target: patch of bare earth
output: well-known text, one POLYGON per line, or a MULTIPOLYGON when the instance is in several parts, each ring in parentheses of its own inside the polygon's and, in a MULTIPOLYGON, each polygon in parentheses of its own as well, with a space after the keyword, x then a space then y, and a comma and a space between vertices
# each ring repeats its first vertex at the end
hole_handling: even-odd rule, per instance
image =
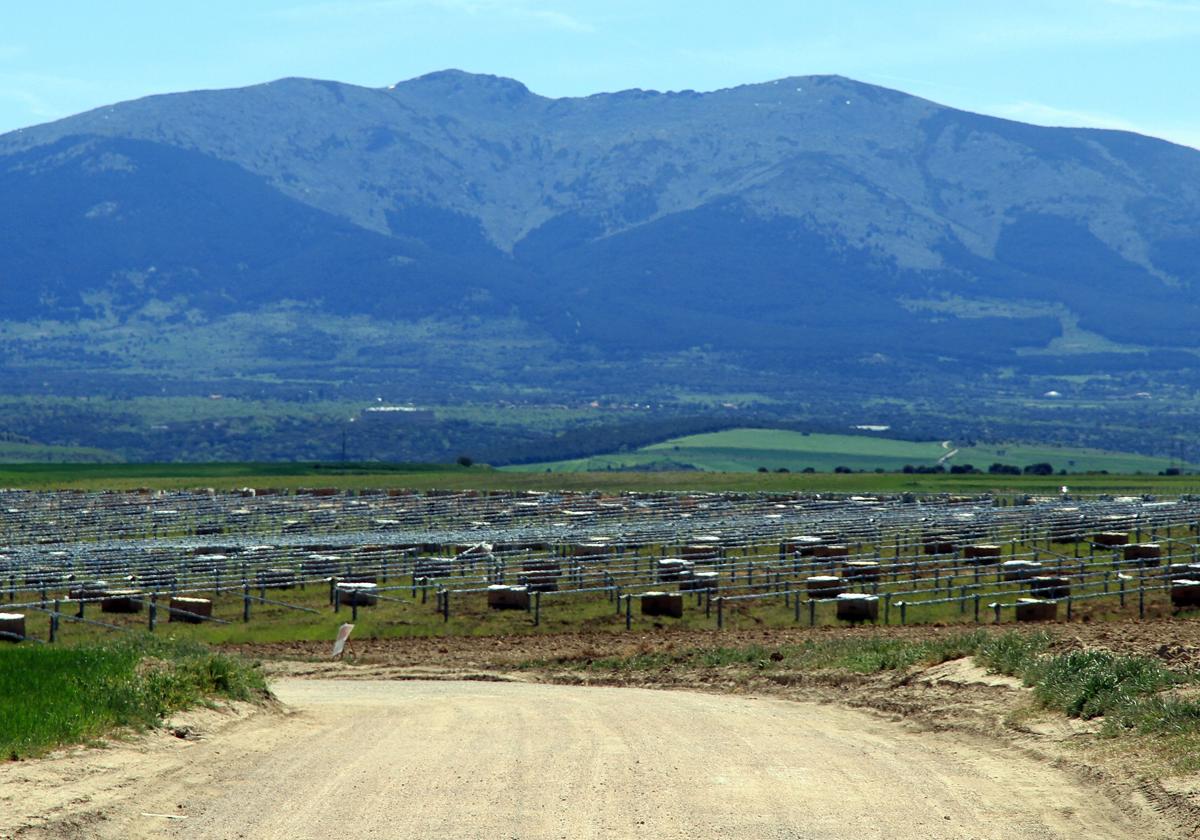
POLYGON ((271 727, 281 708, 265 709, 247 704, 230 704, 217 708, 200 708, 177 714, 163 726, 146 733, 133 734, 101 744, 59 750, 43 758, 0 763, 0 840, 32 840, 121 836, 133 838, 148 836, 155 826, 180 819, 191 796, 181 791, 174 803, 157 799, 151 804, 148 791, 186 781, 193 766, 191 756, 199 749, 220 751, 225 740, 271 727))
MULTIPOLYGON (((329 661, 327 643, 297 643, 240 648, 243 652, 265 658, 268 670, 279 675, 350 679, 496 679, 709 692, 826 703, 865 711, 932 732, 954 732, 991 741, 1061 768, 1130 811, 1153 810, 1171 822, 1180 836, 1200 836, 1200 775, 1167 773, 1153 741, 1099 738, 1100 722, 1071 719, 1038 709, 1020 681, 992 674, 967 659, 907 671, 863 675, 831 671, 760 670, 744 665, 709 668, 675 664, 652 670, 613 671, 587 668, 588 661, 629 656, 757 645, 765 649, 812 640, 874 636, 918 640, 949 636, 971 628, 927 626, 905 627, 814 628, 708 631, 607 632, 472 638, 358 640, 352 655, 342 662, 329 661)), ((1154 656, 1173 668, 1200 667, 1200 621, 1166 619, 1134 622, 1038 624, 1052 639, 1052 650, 1105 649, 1122 654, 1154 656)))
MULTIPOLYGON (((985 739, 959 733, 935 733, 852 709, 752 695, 505 682, 290 679, 277 681, 278 694, 294 714, 249 716, 185 747, 167 747, 153 740, 107 751, 106 779, 71 780, 62 796, 92 796, 91 802, 69 801, 17 828, 18 838, 254 838, 260 840, 391 837, 542 838, 820 838, 847 840, 879 835, 904 840, 935 838, 1116 838, 1174 836, 1172 829, 1147 810, 1117 804, 1064 770, 985 739)), ((65 775, 56 758, 32 769, 48 779, 65 775)), ((30 783, 19 779, 12 789, 20 794, 30 783)), ((53 797, 32 804, 46 810, 53 797)))

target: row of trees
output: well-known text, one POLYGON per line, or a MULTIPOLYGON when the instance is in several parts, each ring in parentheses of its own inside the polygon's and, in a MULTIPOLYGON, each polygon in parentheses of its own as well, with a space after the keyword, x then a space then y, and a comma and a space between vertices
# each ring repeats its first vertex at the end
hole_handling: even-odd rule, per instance
MULTIPOLYGON (((1055 471, 1053 465, 1047 462, 1040 462, 1021 467, 999 463, 994 463, 987 468, 986 473, 996 475, 1053 475, 1055 471)), ((948 472, 952 474, 983 474, 983 471, 970 464, 964 464, 952 465, 948 471, 944 465, 939 464, 932 466, 921 466, 905 465, 901 472, 920 474, 932 474, 948 472)), ((1064 469, 1061 473, 1066 474, 1064 469)))

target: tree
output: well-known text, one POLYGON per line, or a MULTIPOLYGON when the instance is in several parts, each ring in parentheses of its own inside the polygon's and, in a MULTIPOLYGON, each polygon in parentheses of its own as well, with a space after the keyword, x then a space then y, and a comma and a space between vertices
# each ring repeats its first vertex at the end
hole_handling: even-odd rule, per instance
POLYGON ((471 467, 473 464, 473 459, 466 455, 461 455, 456 459, 456 463, 460 466, 465 467, 471 467))

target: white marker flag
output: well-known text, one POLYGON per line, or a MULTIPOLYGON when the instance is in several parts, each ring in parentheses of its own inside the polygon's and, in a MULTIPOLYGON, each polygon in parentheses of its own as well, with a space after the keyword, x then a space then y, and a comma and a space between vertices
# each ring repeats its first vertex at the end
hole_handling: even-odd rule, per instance
POLYGON ((333 648, 332 655, 334 657, 340 656, 343 652, 345 646, 355 626, 354 624, 345 623, 339 627, 333 648))

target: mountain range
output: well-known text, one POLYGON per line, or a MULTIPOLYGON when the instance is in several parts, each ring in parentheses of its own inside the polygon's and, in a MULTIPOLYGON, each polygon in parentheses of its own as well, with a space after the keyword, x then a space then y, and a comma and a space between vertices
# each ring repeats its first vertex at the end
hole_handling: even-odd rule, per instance
POLYGON ((473 385, 535 394, 587 371, 587 383, 562 388, 632 397, 698 388, 697 378, 783 400, 806 383, 877 382, 891 388, 932 379, 1002 382, 1010 374, 1099 377, 1130 371, 1194 369, 1200 281, 1200 151, 1128 132, 1033 126, 944 107, 917 97, 835 76, 796 77, 705 93, 632 90, 563 100, 538 96, 515 80, 447 70, 378 89, 294 77, 247 88, 162 95, 126 102, 0 136, 0 365, 13 382, 84 368, 111 375, 204 381, 228 379, 404 382, 409 394, 473 385))

